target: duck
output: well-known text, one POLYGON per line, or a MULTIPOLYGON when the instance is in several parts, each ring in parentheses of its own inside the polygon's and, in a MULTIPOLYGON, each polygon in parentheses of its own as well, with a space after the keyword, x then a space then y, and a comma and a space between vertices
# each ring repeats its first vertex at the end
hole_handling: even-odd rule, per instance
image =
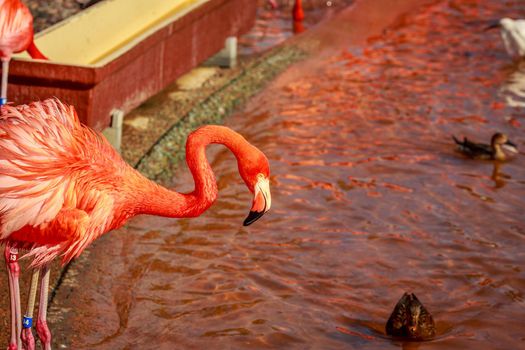
POLYGON ((414 293, 407 293, 405 292, 396 305, 385 326, 387 335, 398 338, 402 338, 408 340, 414 340, 419 341, 432 339, 435 335, 436 332, 433 317, 418 299, 414 293))
POLYGON ((463 141, 458 140, 455 136, 452 136, 454 141, 458 146, 458 150, 471 158, 478 159, 503 161, 507 159, 507 156, 503 150, 503 148, 513 153, 519 153, 516 145, 508 139, 507 135, 497 132, 492 136, 490 145, 486 144, 473 142, 464 137, 463 141))

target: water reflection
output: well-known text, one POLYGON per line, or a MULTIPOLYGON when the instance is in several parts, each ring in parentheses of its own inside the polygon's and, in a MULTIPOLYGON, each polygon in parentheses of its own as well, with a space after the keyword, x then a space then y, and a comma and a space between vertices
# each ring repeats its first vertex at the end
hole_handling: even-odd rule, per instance
POLYGON ((501 170, 502 166, 502 163, 498 162, 494 162, 491 178, 494 182, 495 186, 495 188, 501 188, 505 186, 507 181, 512 178, 511 177, 511 176, 502 172, 501 170))

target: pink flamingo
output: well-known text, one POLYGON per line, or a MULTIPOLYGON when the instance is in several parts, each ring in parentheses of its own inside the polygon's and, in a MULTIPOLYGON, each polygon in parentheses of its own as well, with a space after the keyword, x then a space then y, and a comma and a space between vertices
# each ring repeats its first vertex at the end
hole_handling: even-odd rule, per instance
MULTIPOLYGON (((204 126, 189 134, 186 144, 186 160, 195 182, 194 192, 184 194, 168 190, 149 180, 126 163, 100 134, 81 124, 73 107, 63 104, 57 98, 43 101, 15 107, 6 105, 1 109, 0 120, 0 243, 6 244, 5 253, 11 296, 11 331, 10 350, 19 348, 22 342, 19 338, 20 328, 20 302, 18 294, 18 249, 28 249, 27 257, 34 257, 31 266, 34 270, 28 305, 28 315, 24 320, 24 326, 30 322, 37 284, 40 283, 40 299, 36 329, 45 350, 50 349, 51 337, 46 321, 47 295, 50 262, 60 255, 63 265, 78 256, 90 243, 103 234, 124 224, 129 218, 138 214, 147 214, 178 218, 200 216, 217 198, 218 189, 212 169, 206 158, 205 147, 212 143, 223 144, 233 152, 237 160, 239 172, 247 187, 254 194, 253 205, 243 225, 250 225, 270 209, 269 164, 264 154, 231 129, 221 126, 204 126)), ((35 349, 30 329, 22 336, 25 349, 35 349)))
POLYGON ((19 0, 0 0, 0 58, 2 62, 2 75, 1 86, 0 105, 6 104, 7 100, 7 82, 9 62, 13 53, 18 53, 27 50, 31 57, 35 59, 47 59, 38 49, 34 43, 33 38, 33 18, 28 8, 19 0))

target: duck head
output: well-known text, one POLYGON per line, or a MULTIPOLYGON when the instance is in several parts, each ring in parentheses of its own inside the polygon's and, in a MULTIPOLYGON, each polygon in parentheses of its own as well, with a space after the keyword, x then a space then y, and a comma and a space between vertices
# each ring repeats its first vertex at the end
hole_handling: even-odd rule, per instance
POLYGON ((508 139, 507 135, 506 135, 502 133, 495 133, 492 137, 491 142, 492 148, 501 147, 513 153, 518 153, 518 150, 516 144, 515 144, 508 139))
POLYGON ((409 306, 409 313, 407 328, 409 337, 413 338, 417 338, 419 335, 419 326, 421 311, 421 305, 417 299, 416 297, 415 301, 412 297, 411 299, 411 303, 409 306))

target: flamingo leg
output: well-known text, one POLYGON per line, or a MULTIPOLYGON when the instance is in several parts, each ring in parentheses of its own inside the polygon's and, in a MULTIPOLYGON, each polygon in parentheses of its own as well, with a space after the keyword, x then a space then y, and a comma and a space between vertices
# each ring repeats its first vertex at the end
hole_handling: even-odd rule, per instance
POLYGON ((2 76, 1 83, 0 102, 0 106, 3 105, 7 103, 7 87, 8 79, 9 63, 10 59, 8 59, 2 58, 2 76))
POLYGON ((21 313, 18 278, 20 273, 20 268, 18 262, 19 253, 17 248, 10 247, 9 244, 6 244, 5 251, 5 258, 8 275, 10 293, 11 309, 11 336, 8 350, 15 350, 21 348, 20 332, 21 328, 21 313))
POLYGON ((51 350, 51 334, 47 324, 47 314, 48 298, 49 276, 50 271, 49 266, 45 266, 41 269, 40 284, 40 292, 39 305, 37 325, 36 326, 37 332, 44 350, 51 350))
POLYGON ((39 280, 40 269, 34 269, 31 279, 30 291, 29 291, 27 308, 26 313, 23 318, 22 326, 23 326, 21 337, 24 350, 35 350, 35 341, 32 332, 32 327, 33 313, 36 296, 37 289, 39 280))

